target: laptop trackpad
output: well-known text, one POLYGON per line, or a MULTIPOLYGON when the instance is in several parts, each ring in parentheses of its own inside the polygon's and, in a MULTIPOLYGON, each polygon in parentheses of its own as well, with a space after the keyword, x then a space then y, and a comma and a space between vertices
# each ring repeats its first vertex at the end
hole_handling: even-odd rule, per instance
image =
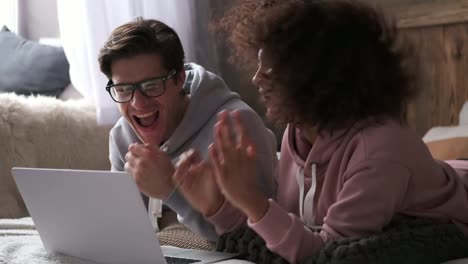
POLYGON ((177 248, 178 247, 165 246, 161 246, 162 251, 164 256, 168 257, 172 257, 189 259, 200 260, 199 264, 200 263, 207 263, 216 262, 227 259, 234 258, 236 254, 212 251, 197 250, 177 248))

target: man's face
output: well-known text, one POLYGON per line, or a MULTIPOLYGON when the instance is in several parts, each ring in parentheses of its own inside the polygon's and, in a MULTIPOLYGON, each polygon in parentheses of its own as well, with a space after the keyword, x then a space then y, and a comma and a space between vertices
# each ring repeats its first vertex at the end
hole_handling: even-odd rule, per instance
MULTIPOLYGON (((185 78, 185 73, 183 70, 165 81, 165 92, 161 96, 150 98, 145 96, 138 90, 135 91, 132 100, 126 103, 118 103, 118 108, 122 115, 131 125, 141 141, 145 143, 160 145, 170 137, 182 119, 188 102, 187 96, 181 94, 185 78)), ((166 76, 172 69, 167 69, 163 67, 161 55, 155 54, 142 54, 131 57, 120 59, 115 61, 111 64, 112 80, 113 84, 125 84, 134 83, 158 77, 166 76)))

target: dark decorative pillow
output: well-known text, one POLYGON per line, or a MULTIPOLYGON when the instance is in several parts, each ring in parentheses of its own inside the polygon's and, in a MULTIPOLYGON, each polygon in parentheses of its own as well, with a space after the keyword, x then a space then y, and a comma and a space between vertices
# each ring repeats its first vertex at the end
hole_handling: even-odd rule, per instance
POLYGON ((27 40, 11 32, 4 25, 0 32, 0 57, 2 62, 0 64, 0 92, 14 92, 18 94, 37 94, 54 96, 58 96, 70 82, 69 67, 63 48, 50 46, 27 40))

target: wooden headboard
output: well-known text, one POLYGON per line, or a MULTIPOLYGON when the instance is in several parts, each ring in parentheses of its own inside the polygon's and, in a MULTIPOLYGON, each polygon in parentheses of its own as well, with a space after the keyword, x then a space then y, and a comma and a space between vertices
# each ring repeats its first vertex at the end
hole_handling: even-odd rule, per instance
POLYGON ((457 125, 459 112, 464 102, 468 100, 468 0, 446 0, 442 2, 429 2, 391 9, 397 17, 397 24, 404 37, 414 44, 416 58, 420 71, 416 84, 421 87, 421 95, 410 105, 409 117, 410 123, 418 132, 422 136, 430 127, 437 126, 457 125))

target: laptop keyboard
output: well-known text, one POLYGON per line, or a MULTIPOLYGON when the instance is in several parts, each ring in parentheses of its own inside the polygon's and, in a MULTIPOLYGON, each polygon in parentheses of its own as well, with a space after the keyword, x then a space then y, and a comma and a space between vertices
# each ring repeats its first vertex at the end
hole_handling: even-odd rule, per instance
POLYGON ((199 262, 202 260, 189 259, 183 258, 169 257, 165 257, 167 264, 187 264, 199 262))

